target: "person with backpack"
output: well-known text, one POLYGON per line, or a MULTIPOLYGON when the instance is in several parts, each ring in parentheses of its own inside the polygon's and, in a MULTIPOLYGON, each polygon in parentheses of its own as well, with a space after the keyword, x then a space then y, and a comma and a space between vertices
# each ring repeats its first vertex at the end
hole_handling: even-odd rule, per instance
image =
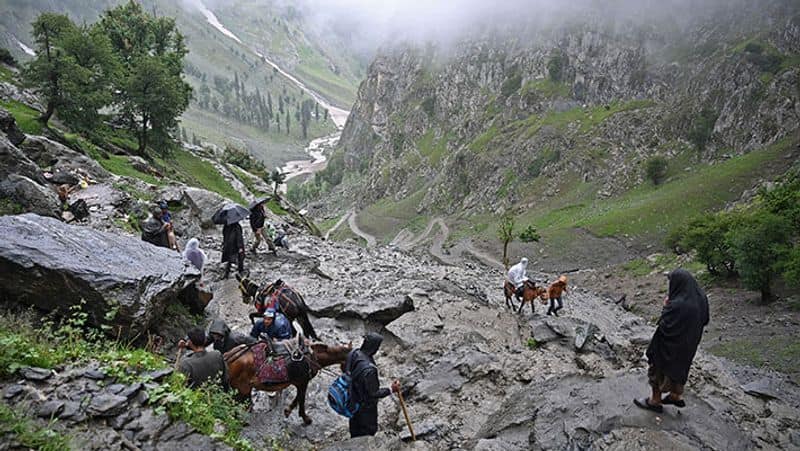
POLYGON ((350 387, 352 402, 358 404, 357 409, 348 422, 351 438, 368 435, 376 435, 378 427, 378 401, 393 392, 397 393, 400 389, 400 383, 396 380, 392 383, 390 389, 380 387, 377 369, 374 358, 384 338, 376 333, 368 333, 365 337, 361 347, 350 352, 346 363, 345 372, 350 375, 351 381, 350 387))

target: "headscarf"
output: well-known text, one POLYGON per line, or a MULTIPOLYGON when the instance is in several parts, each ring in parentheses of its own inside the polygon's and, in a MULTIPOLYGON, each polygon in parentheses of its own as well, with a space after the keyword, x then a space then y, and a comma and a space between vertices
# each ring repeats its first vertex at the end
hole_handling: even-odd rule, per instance
POLYGON ((372 358, 377 352, 384 338, 379 334, 370 332, 364 336, 364 341, 360 349, 363 353, 372 358))

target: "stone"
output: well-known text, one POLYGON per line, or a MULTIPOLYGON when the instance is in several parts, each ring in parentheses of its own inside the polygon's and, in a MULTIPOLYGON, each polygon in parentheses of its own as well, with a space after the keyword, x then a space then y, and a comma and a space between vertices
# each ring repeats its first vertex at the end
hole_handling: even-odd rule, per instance
POLYGON ((165 378, 173 373, 173 368, 163 368, 165 369, 156 370, 145 373, 142 375, 153 381, 159 382, 165 378))
POLYGON ((17 126, 15 118, 6 109, 0 108, 0 130, 5 134, 7 138, 14 146, 18 146, 25 140, 26 136, 17 126))
POLYGON ((106 378, 107 377, 105 373, 101 370, 95 369, 88 369, 90 370, 86 370, 83 374, 83 378, 84 377, 94 380, 102 380, 106 378))
POLYGON ((57 171, 50 176, 47 180, 51 183, 56 185, 60 185, 64 184, 72 186, 73 185, 78 185, 79 181, 78 177, 72 173, 65 171, 57 171))
POLYGON ((561 338, 561 336, 551 329, 549 325, 545 321, 541 319, 535 319, 531 322, 532 336, 537 343, 541 344, 556 340, 561 338))
POLYGON ((110 419, 108 423, 111 427, 117 430, 123 429, 125 426, 127 424, 140 416, 140 411, 135 409, 129 409, 118 415, 110 419))
POLYGON ((332 297, 307 300, 311 312, 318 316, 335 318, 340 317, 354 317, 369 321, 377 322, 386 325, 406 313, 414 310, 414 305, 411 297, 403 295, 386 295, 375 297, 366 295, 354 298, 332 297))
POLYGON ((759 397, 769 399, 781 399, 781 395, 777 392, 768 379, 759 379, 742 386, 742 389, 748 394, 759 397))
POLYGON ((82 153, 74 150, 62 144, 42 136, 28 136, 27 140, 19 147, 23 152, 43 169, 48 169, 53 173, 58 171, 67 172, 72 172, 79 171, 84 173, 94 180, 104 180, 110 177, 109 173, 93 159, 82 153))
POLYGON ((119 414, 127 406, 127 398, 123 396, 106 393, 102 393, 94 396, 91 400, 87 409, 92 416, 109 417, 119 414))
POLYGON ((40 382, 49 379, 53 374, 52 370, 42 368, 34 367, 26 367, 19 370, 21 376, 28 380, 40 382))
POLYGON ((22 206, 23 210, 45 216, 56 218, 60 217, 60 206, 57 194, 53 190, 41 185, 30 178, 20 175, 12 174, 0 183, 0 195, 9 198, 18 204, 22 206))
POLYGON ((18 384, 12 384, 6 388, 3 395, 4 399, 12 399, 25 391, 25 386, 18 384))
POLYGON ((61 412, 58 416, 59 419, 67 419, 75 421, 79 421, 86 416, 81 412, 81 403, 74 401, 65 401, 63 408, 61 412))
POLYGON ((125 385, 123 384, 116 383, 106 387, 106 391, 112 394, 120 394, 121 391, 125 389, 125 385))
POLYGON ((579 351, 583 349, 588 339, 592 336, 594 332, 597 328, 592 324, 588 324, 586 325, 580 325, 575 328, 575 338, 574 343, 575 349, 579 351))
POLYGON ((183 203, 189 206, 193 215, 197 217, 202 228, 207 229, 216 227, 211 218, 215 212, 227 203, 232 202, 213 192, 198 188, 188 187, 183 190, 184 196, 183 203))
MULTIPOLYGON (((429 421, 426 421, 421 423, 413 425, 415 436, 418 440, 435 434, 440 430, 440 426, 433 422, 429 421)), ((411 441, 411 434, 404 422, 406 420, 400 419, 403 424, 403 431, 400 435, 400 440, 406 442, 411 441)), ((403 418, 403 415, 399 416, 403 418)))
POLYGON ((54 418, 59 417, 64 408, 64 401, 58 400, 51 400, 45 402, 37 408, 37 416, 44 418, 54 418))
POLYGON ((144 383, 139 382, 128 385, 122 389, 118 394, 125 397, 129 399, 135 396, 144 386, 144 383))
POLYGON ((8 300, 34 306, 45 311, 50 311, 57 307, 63 309, 84 302, 91 324, 109 324, 105 317, 112 307, 117 313, 109 325, 118 327, 124 337, 142 334, 161 316, 167 303, 175 300, 186 286, 200 276, 193 267, 185 266, 180 255, 168 249, 155 246, 124 234, 103 232, 86 227, 68 225, 56 220, 31 214, 0 217, 0 236, 5 237, 0 243, 0 288, 8 300))
POLYGON ((13 173, 14 174, 27 177, 39 183, 43 184, 47 182, 43 177, 41 168, 9 141, 5 134, 0 134, 0 182, 13 173))

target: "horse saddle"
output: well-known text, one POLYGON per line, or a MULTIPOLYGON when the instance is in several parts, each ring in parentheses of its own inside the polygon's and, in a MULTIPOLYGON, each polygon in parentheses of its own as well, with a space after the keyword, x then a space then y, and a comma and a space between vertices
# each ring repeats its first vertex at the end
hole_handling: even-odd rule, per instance
POLYGON ((253 346, 252 350, 254 357, 254 366, 259 382, 265 384, 278 384, 288 382, 289 379, 287 362, 289 357, 289 354, 278 354, 269 352, 269 344, 265 342, 260 342, 253 346))

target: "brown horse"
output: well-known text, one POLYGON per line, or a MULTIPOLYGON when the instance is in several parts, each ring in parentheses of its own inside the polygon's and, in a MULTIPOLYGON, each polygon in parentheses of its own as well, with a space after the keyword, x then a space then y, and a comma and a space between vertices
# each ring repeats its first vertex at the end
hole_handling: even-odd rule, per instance
MULTIPOLYGON (((535 305, 534 301, 537 296, 543 299, 547 292, 544 287, 537 287, 534 282, 530 280, 526 280, 523 285, 522 298, 518 313, 521 313, 522 308, 526 303, 530 303, 532 311, 532 313, 535 313, 535 305)), ((506 305, 511 307, 512 311, 516 309, 515 305, 513 301, 513 297, 516 297, 514 285, 510 281, 506 280, 504 284, 504 293, 506 301, 506 305)))
POLYGON ((262 314, 270 300, 269 298, 278 290, 278 310, 288 318, 290 322, 296 319, 299 323, 305 336, 315 340, 319 339, 308 317, 309 309, 304 299, 297 291, 286 285, 280 280, 267 285, 262 289, 254 282, 245 277, 236 275, 242 297, 244 303, 253 303, 258 311, 250 314, 251 322, 256 317, 262 316, 262 314))
MULTIPOLYGON (((310 370, 299 375, 290 373, 289 380, 281 383, 268 385, 260 382, 257 376, 257 368, 255 368, 252 345, 243 344, 227 352, 224 356, 228 371, 230 387, 238 391, 238 399, 249 400, 253 389, 270 392, 280 391, 294 384, 297 390, 297 395, 290 405, 284 409, 284 414, 287 418, 294 408, 299 405, 299 415, 303 420, 305 425, 310 425, 312 421, 305 411, 305 399, 309 381, 323 368, 335 364, 339 364, 343 366, 349 353, 352 349, 352 344, 331 346, 320 343, 312 343, 307 346, 310 350, 303 359, 310 370)), ((282 343, 293 342, 295 340, 288 340, 282 343)))

